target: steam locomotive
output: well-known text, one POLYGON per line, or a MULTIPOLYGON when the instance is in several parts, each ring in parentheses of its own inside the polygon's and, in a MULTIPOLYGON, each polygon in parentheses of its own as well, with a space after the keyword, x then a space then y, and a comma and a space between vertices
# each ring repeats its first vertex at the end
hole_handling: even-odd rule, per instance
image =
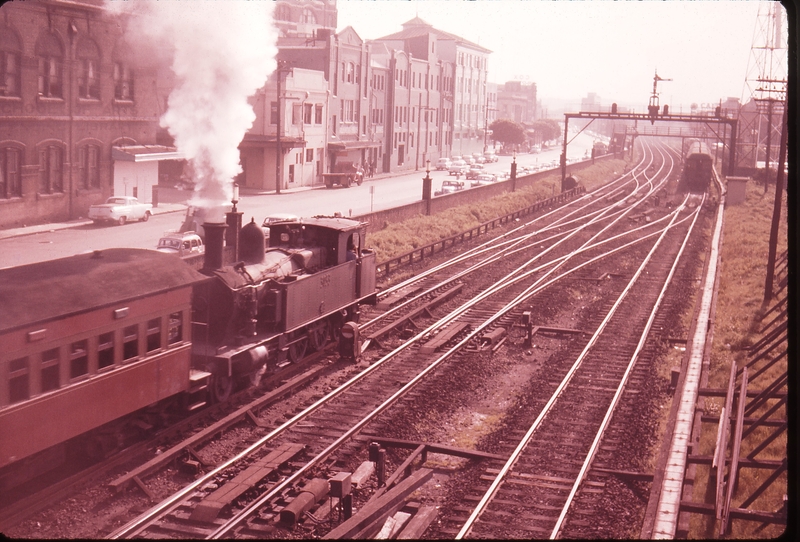
POLYGON ((375 254, 363 247, 367 224, 343 218, 319 217, 271 224, 270 246, 266 249, 263 229, 253 222, 241 228, 238 244, 240 258, 232 265, 223 265, 225 224, 204 224, 207 249, 202 269, 196 270, 175 255, 140 249, 112 249, 0 270, 0 391, 0 489, 12 487, 62 463, 72 454, 99 456, 118 445, 125 431, 148 426, 148 414, 178 408, 196 409, 209 402, 226 400, 237 382, 253 383, 266 373, 279 371, 302 358, 308 350, 321 350, 348 321, 357 321, 360 304, 375 303, 375 254))
POLYGON ((709 153, 708 148, 702 141, 696 140, 691 140, 687 142, 682 176, 682 180, 686 189, 692 192, 701 193, 705 192, 708 188, 713 178, 713 159, 709 153))

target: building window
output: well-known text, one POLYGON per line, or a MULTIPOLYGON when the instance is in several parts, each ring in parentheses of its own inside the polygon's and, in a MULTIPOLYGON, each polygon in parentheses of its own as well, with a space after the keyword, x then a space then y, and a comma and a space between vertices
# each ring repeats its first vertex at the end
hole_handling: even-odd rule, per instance
POLYGON ((70 378, 75 379, 88 373, 88 340, 84 339, 84 340, 74 342, 71 346, 70 359, 70 378))
POLYGON ((0 199, 6 199, 14 197, 21 197, 21 176, 20 169, 22 152, 19 149, 12 147, 4 147, 0 149, 0 199))
POLYGON ((168 340, 168 345, 170 345, 182 342, 183 338, 183 332, 182 334, 183 325, 182 312, 171 313, 169 317, 168 340))
POLYGON ((99 147, 95 145, 86 145, 79 148, 78 166, 79 172, 79 181, 81 188, 87 189, 96 188, 100 188, 99 175, 99 147))
POLYGON ((29 375, 28 358, 21 358, 10 361, 8 379, 9 403, 12 404, 27 400, 30 396, 29 381, 29 375))
POLYGON ((322 124, 323 116, 323 107, 321 104, 317 104, 316 106, 315 104, 315 124, 319 125, 322 124))
POLYGON ((308 24, 316 24, 316 18, 312 10, 308 8, 304 8, 302 13, 300 22, 308 24))
POLYGON ((99 336, 98 351, 98 369, 102 369, 110 366, 114 364, 114 332, 108 332, 99 336))
MULTIPOLYGON (((3 47, 0 51, 0 96, 20 96, 20 72, 19 65, 20 55, 18 51, 19 47, 11 44, 12 41, 16 41, 15 37, 9 35, 0 37, 0 47, 3 47), (12 46, 13 50, 6 50, 12 46)), ((6 33, 11 34, 7 29, 2 34, 6 33)))
POLYGON ((292 124, 299 125, 302 121, 302 108, 300 104, 293 104, 292 111, 292 124))
POLYGON ((55 348, 42 353, 41 368, 41 392, 43 393, 55 390, 60 387, 59 360, 59 349, 55 348))
POLYGON ((46 97, 54 97, 58 98, 62 97, 62 91, 61 80, 62 68, 60 59, 52 57, 40 57, 38 60, 39 66, 38 95, 46 97))
POLYGON ((123 361, 132 359, 138 356, 138 325, 131 325, 123 329, 123 361))
POLYGON ((346 81, 351 83, 354 82, 354 76, 355 66, 353 62, 350 62, 347 64, 346 81))
POLYGON ((156 318, 148 321, 147 324, 147 352, 151 352, 160 348, 161 346, 161 318, 156 318))
POLYGON ((84 39, 80 41, 77 51, 77 55, 78 59, 77 66, 78 86, 79 98, 92 99, 100 99, 100 88, 98 68, 99 66, 99 56, 96 45, 89 40, 84 39))
POLYGON ((127 64, 116 62, 114 65, 114 95, 115 99, 129 101, 133 100, 134 84, 132 71, 127 64))
POLYGON ((314 149, 307 149, 306 152, 306 161, 308 162, 312 162, 314 157, 314 149))
POLYGON ((44 194, 63 192, 63 152, 60 146, 51 145, 39 149, 39 193, 44 194))
POLYGON ((291 21, 291 9, 287 4, 281 3, 275 9, 275 19, 283 21, 291 21))
POLYGON ((270 124, 275 125, 279 124, 278 123, 278 109, 277 102, 271 102, 270 111, 270 124))
POLYGON ((312 122, 312 115, 313 105, 311 104, 303 104, 304 110, 304 124, 309 124, 309 126, 312 122))

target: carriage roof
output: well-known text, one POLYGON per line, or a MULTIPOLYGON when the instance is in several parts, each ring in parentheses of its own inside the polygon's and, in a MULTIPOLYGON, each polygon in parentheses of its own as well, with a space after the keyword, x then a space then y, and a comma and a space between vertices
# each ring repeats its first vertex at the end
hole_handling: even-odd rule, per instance
POLYGON ((160 293, 195 284, 209 279, 193 269, 175 255, 145 249, 115 248, 0 270, 0 332, 24 326, 160 293))

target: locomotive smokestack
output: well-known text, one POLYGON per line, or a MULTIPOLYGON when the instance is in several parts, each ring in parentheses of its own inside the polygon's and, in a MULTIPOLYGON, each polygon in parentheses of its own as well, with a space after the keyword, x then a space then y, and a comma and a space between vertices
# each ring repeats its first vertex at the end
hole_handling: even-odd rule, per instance
POLYGON ((206 244, 203 270, 213 270, 221 268, 223 264, 223 248, 224 234, 228 224, 222 223, 211 223, 207 222, 202 225, 205 233, 205 240, 206 244))

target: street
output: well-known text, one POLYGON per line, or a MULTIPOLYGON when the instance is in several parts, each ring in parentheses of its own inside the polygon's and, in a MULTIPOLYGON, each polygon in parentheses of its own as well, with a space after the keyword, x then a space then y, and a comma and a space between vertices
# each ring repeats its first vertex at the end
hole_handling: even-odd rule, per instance
MULTIPOLYGON (((404 205, 420 200, 422 195, 422 178, 426 175, 423 169, 415 172, 365 180, 361 186, 322 188, 288 192, 241 196, 237 207, 243 214, 243 224, 249 223, 252 217, 259 224, 272 213, 291 213, 299 216, 332 215, 338 212, 347 217, 404 205)), ((160 236, 166 231, 180 228, 184 218, 183 211, 153 215, 148 222, 129 223, 124 226, 98 226, 86 224, 0 240, 0 268, 20 265, 116 247, 125 247, 154 249, 160 236)), ((535 154, 521 154, 516 157, 518 167, 558 162, 561 146, 554 146, 535 154)), ((592 146, 594 138, 584 132, 569 143, 568 156, 573 159, 581 159, 592 146)), ((512 156, 500 156, 498 162, 484 166, 491 173, 509 172, 512 156)), ((433 191, 439 190, 444 179, 454 179, 447 172, 434 170, 430 172, 433 182, 433 191)))

